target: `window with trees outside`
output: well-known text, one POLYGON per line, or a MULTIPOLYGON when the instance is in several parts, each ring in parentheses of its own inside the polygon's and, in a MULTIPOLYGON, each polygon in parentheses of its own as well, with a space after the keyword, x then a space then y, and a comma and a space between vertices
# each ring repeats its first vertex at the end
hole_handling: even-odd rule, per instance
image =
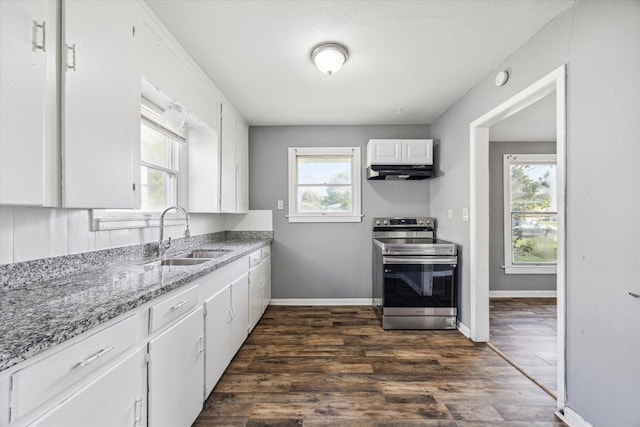
POLYGON ((288 151, 289 175, 289 222, 361 222, 361 196, 360 147, 291 147, 288 151))
POLYGON ((161 212, 165 207, 178 204, 178 198, 177 194, 179 173, 179 162, 181 146, 185 139, 182 131, 172 128, 156 113, 143 104, 142 109, 141 140, 141 211, 161 212))
POLYGON ((529 154, 523 155, 505 154, 504 159, 504 222, 505 269, 506 274, 552 274, 556 273, 557 249, 557 214, 556 191, 556 155, 537 155, 529 154))

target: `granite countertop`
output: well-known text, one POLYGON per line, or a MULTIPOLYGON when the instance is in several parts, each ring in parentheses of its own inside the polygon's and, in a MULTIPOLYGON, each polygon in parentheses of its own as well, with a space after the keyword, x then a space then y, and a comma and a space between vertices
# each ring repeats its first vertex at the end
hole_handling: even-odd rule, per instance
POLYGON ((270 243, 270 239, 226 240, 197 245, 191 249, 232 249, 228 253, 198 265, 186 266, 153 266, 143 265, 159 257, 140 258, 136 261, 115 264, 50 280, 31 283, 27 286, 1 291, 0 310, 0 371, 9 368, 54 346, 91 329, 122 314, 232 262, 270 243))

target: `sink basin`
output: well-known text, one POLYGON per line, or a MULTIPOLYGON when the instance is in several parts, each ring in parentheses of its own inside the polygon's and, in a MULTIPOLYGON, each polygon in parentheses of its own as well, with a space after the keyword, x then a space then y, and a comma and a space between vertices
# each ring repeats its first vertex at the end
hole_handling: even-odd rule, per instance
POLYGON ((203 249, 201 250, 194 250, 187 254, 183 255, 184 258, 194 259, 205 258, 214 258, 223 256, 234 251, 230 249, 203 249))
POLYGON ((196 265, 204 263, 208 261, 208 259, 202 258, 199 259, 195 258, 166 258, 168 259, 163 259, 155 261, 145 264, 151 266, 189 266, 196 265))

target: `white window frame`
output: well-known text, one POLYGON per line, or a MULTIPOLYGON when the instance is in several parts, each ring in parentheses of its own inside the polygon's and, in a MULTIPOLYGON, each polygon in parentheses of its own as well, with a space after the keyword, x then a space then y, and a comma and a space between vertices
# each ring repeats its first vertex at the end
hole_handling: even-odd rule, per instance
POLYGON ((290 223, 333 222, 362 222, 361 205, 361 147, 288 147, 288 153, 289 208, 289 212, 288 219, 290 223), (298 212, 297 205, 298 180, 297 165, 297 158, 300 156, 347 156, 351 157, 351 163, 352 211, 348 213, 340 212, 304 213, 298 212))
POLYGON ((512 243, 511 198, 511 165, 522 164, 548 164, 552 163, 557 165, 557 156, 554 154, 505 154, 503 157, 503 201, 504 212, 503 216, 504 234, 504 264, 505 274, 557 274, 557 263, 531 264, 526 265, 513 263, 512 243))
MULTIPOLYGON (((177 160, 173 165, 177 170, 164 168, 149 164, 140 160, 138 172, 140 175, 142 166, 150 167, 154 169, 163 170, 172 173, 176 173, 176 205, 187 206, 186 188, 187 178, 187 158, 186 151, 187 134, 178 130, 163 127, 163 121, 160 109, 146 99, 142 97, 141 127, 146 126, 159 132, 177 141, 177 146, 171 156, 177 156, 177 160)), ((91 231, 97 231, 159 227, 160 211, 149 211, 125 209, 91 209, 91 231)), ((165 220, 168 226, 173 223, 177 224, 184 221, 181 213, 172 211, 167 213, 165 220)))

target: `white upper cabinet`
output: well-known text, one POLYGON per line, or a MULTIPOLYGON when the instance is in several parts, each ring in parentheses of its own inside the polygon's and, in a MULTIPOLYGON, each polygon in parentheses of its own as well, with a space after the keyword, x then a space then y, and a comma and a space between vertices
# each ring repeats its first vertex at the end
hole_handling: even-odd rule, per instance
POLYGON ((46 50, 55 50, 55 37, 47 37, 47 29, 56 28, 54 23, 47 20, 47 1, 1 0, 0 5, 0 180, 0 204, 33 205, 43 205, 44 199, 45 110, 45 90, 46 50))
POLYGON ((432 154, 433 140, 429 139, 378 139, 374 140, 370 140, 367 146, 367 166, 374 165, 413 164, 429 165, 433 164, 433 158, 432 154))
POLYGON ((248 167, 249 169, 249 156, 248 133, 248 127, 241 122, 238 122, 238 129, 239 135, 237 143, 237 165, 236 196, 236 213, 247 213, 249 209, 248 182, 249 178, 248 167))
POLYGON ((220 167, 221 193, 221 212, 228 213, 246 213, 248 209, 248 128, 237 115, 233 109, 227 107, 223 104, 222 109, 221 132, 221 158, 220 167))
POLYGON ((367 146, 367 153, 368 165, 370 158, 371 164, 398 164, 402 163, 402 144, 401 140, 387 139, 381 139, 379 140, 370 140, 367 146))
POLYGON ((65 0, 62 5, 63 32, 62 63, 62 170, 63 202, 64 207, 87 208, 132 208, 136 206, 136 191, 139 187, 140 104, 140 63, 135 41, 135 30, 138 9, 136 3, 126 0, 109 0, 81 1, 65 0))
POLYGON ((433 164, 432 145, 434 141, 425 139, 423 140, 402 140, 402 164, 412 164, 429 165, 433 164))

